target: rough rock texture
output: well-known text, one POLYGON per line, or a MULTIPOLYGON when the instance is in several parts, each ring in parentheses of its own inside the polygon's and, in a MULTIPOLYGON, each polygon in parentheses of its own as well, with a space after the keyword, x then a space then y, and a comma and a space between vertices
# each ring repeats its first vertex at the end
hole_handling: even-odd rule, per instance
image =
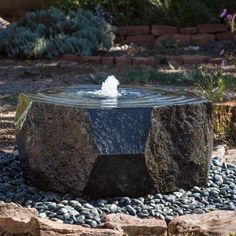
MULTIPOLYGON (((68 235, 73 236, 139 236, 144 235, 149 236, 153 235, 158 236, 167 235, 167 226, 165 221, 153 218, 149 219, 140 219, 132 216, 121 214, 115 214, 107 215, 104 220, 104 228, 97 229, 93 229, 76 225, 71 225, 59 223, 48 220, 37 218, 37 214, 35 209, 24 208, 13 203, 0 203, 0 234, 11 236, 16 235, 39 236, 37 235, 46 236, 68 235)), ((168 225, 168 235, 178 235, 189 236, 187 235, 206 236, 204 235, 221 236, 236 235, 236 211, 216 211, 205 214, 179 216, 173 219, 168 225)))
POLYGON ((188 188, 189 186, 198 185, 203 185, 207 182, 209 163, 211 156, 213 140, 212 131, 211 107, 208 103, 200 105, 185 105, 154 108, 152 114, 152 124, 145 151, 145 155, 146 165, 153 180, 155 188, 161 192, 172 192, 178 187, 188 188))
POLYGON ((234 34, 232 32, 228 31, 227 32, 219 33, 216 34, 216 40, 220 41, 225 40, 233 40, 234 34))
POLYGON ((132 236, 144 235, 148 236, 155 235, 166 235, 167 225, 165 221, 163 220, 157 219, 151 218, 153 219, 142 219, 127 215, 121 214, 112 214, 106 216, 104 222, 105 220, 105 224, 104 227, 112 229, 116 229, 124 231, 127 235, 132 236))
POLYGON ((187 235, 195 236, 199 236, 212 235, 216 236, 220 235, 225 236, 232 235, 236 235, 236 211, 216 211, 205 214, 191 215, 180 216, 175 218, 169 223, 168 228, 168 233, 171 235, 178 235, 189 236, 187 235))
POLYGON ((143 34, 145 35, 150 33, 150 26, 146 25, 133 25, 129 26, 126 26, 118 27, 115 31, 116 34, 121 35, 139 35, 143 34))
POLYGON ((20 153, 22 158, 25 163, 25 172, 28 177, 33 180, 35 184, 43 188, 62 192, 81 193, 87 184, 90 174, 95 163, 96 159, 99 154, 89 131, 88 112, 84 109, 76 109, 71 107, 59 106, 51 104, 36 102, 35 100, 30 107, 27 116, 22 126, 21 131, 17 136, 17 141, 20 148, 20 153))
POLYGON ((86 63, 97 63, 97 64, 101 62, 101 56, 78 56, 71 54, 65 54, 60 58, 63 60, 71 61, 76 62, 81 64, 86 63))
MULTIPOLYGON (((92 229, 80 226, 75 225, 71 225, 59 223, 54 222, 49 220, 37 219, 39 223, 39 231, 40 235, 45 236, 56 236, 60 235, 81 236, 129 236, 124 233, 124 232, 116 230, 108 229, 92 229)), ((38 227, 36 225, 36 233, 37 231, 38 227)))
POLYGON ((153 45, 153 44, 155 41, 155 36, 151 35, 130 35, 125 39, 125 43, 128 44, 135 43, 133 44, 142 45, 153 45))
POLYGON ((174 105, 162 107, 120 108, 115 109, 105 108, 91 108, 87 109, 74 106, 48 103, 36 100, 27 103, 25 97, 20 99, 16 118, 18 124, 17 129, 17 141, 20 151, 20 156, 25 164, 25 174, 33 183, 43 189, 66 193, 71 193, 75 195, 86 195, 91 197, 114 196, 128 195, 132 196, 158 192, 169 192, 181 187, 189 188, 195 185, 204 185, 207 181, 208 170, 212 148, 212 117, 211 102, 204 101, 180 105, 174 105), (26 102, 28 108, 25 111, 22 107, 26 102))
POLYGON ((115 57, 109 57, 111 56, 107 57, 102 57, 102 63, 106 65, 114 65, 115 63, 115 57))
POLYGON ((197 27, 199 31, 199 33, 212 33, 223 32, 227 31, 228 27, 228 25, 226 24, 200 24, 202 25, 198 25, 197 27))
POLYGON ((33 221, 35 225, 36 216, 37 218, 37 213, 36 209, 27 209, 13 203, 8 204, 0 203, 0 234, 3 235, 3 233, 8 233, 8 235, 11 235, 21 233, 23 234, 26 233, 29 235, 33 235, 34 234, 34 230, 32 230, 31 226, 33 221))
POLYGON ((212 34, 198 34, 194 35, 194 33, 191 38, 192 43, 198 45, 205 45, 211 43, 215 41, 215 36, 212 34))
POLYGON ((158 36, 168 34, 176 34, 178 30, 177 27, 171 26, 164 26, 156 25, 152 25, 151 30, 152 35, 158 36))
POLYGON ((195 55, 184 55, 182 56, 181 56, 183 60, 183 63, 186 64, 200 64, 205 62, 209 59, 208 58, 207 56, 195 55))
POLYGON ((180 31, 181 34, 194 34, 198 33, 198 29, 195 27, 183 27, 185 28, 181 28, 180 31))
POLYGON ((70 225, 58 223, 48 220, 41 219, 37 218, 37 214, 35 209, 31 209, 23 208, 20 206, 13 203, 7 204, 0 203, 0 235, 6 235, 11 236, 16 235, 39 236, 37 235, 46 236, 57 236, 61 235, 80 236, 122 236, 126 234, 121 231, 109 229, 93 229, 87 228, 80 226, 74 225, 70 225))

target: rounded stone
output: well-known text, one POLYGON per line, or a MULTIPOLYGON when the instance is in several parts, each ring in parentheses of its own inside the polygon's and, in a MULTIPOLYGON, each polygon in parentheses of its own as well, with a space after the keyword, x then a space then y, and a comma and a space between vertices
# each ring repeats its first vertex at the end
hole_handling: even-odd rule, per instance
POLYGON ((48 209, 51 210, 56 210, 57 208, 57 207, 56 203, 52 202, 48 203, 50 204, 47 204, 48 209))
POLYGON ((58 214, 62 214, 63 215, 68 213, 68 210, 65 208, 60 208, 59 210, 58 208, 58 212, 57 210, 58 214))
POLYGON ((97 222, 93 220, 88 224, 93 228, 96 228, 97 226, 97 222))
POLYGON ((38 216, 38 217, 43 219, 47 218, 47 215, 44 213, 40 213, 38 216))
POLYGON ((117 205, 113 204, 110 206, 110 211, 113 213, 117 212, 118 209, 117 205))
POLYGON ((80 202, 76 200, 72 200, 68 203, 73 207, 81 208, 82 206, 80 202))
POLYGON ((128 211, 129 214, 135 216, 136 214, 136 210, 131 206, 129 205, 124 208, 128 211))

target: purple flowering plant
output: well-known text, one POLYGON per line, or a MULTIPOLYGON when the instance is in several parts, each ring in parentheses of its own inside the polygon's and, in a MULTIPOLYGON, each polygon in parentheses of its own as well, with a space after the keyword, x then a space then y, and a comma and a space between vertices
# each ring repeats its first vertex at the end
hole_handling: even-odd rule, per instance
POLYGON ((233 15, 229 13, 227 9, 223 9, 223 10, 220 15, 219 17, 226 21, 231 27, 232 31, 232 32, 236 30, 235 22, 236 14, 233 15))
MULTIPOLYGON (((221 18, 230 25, 232 31, 233 33, 236 29, 235 21, 236 15, 236 14, 233 15, 229 13, 227 9, 223 9, 219 16, 221 18)), ((226 66, 228 62, 234 63, 236 61, 235 56, 231 55, 233 54, 228 55, 223 48, 220 53, 220 56, 224 56, 225 58, 222 60, 221 67, 225 67, 226 66)))

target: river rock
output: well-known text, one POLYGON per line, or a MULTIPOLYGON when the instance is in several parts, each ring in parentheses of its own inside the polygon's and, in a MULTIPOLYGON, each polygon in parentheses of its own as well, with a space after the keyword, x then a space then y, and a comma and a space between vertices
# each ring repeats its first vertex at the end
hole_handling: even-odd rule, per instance
POLYGON ((42 219, 37 218, 37 214, 35 209, 24 208, 15 204, 12 203, 8 204, 0 204, 0 235, 29 235, 33 236, 44 235, 51 236, 60 235, 81 236, 85 235, 92 236, 124 236, 124 233, 117 230, 107 229, 91 229, 76 225, 72 225, 64 224, 48 220, 42 219))

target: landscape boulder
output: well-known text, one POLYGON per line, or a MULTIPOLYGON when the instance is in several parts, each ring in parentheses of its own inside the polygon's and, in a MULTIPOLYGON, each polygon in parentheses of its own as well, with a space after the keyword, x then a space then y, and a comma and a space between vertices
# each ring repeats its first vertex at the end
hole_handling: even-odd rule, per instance
POLYGON ((236 211, 214 211, 209 213, 203 214, 197 214, 180 216, 175 218, 169 223, 168 227, 168 231, 169 235, 173 235, 186 236, 190 235, 199 236, 217 236, 236 235, 236 211))
MULTIPOLYGON (((44 190, 65 193, 70 193, 78 196, 83 195, 93 197, 138 196, 159 192, 166 193, 174 191, 178 188, 190 188, 194 186, 202 186, 207 183, 213 140, 212 115, 212 104, 208 100, 192 97, 174 97, 166 106, 147 106, 114 108, 98 107, 87 107, 76 105, 74 101, 68 101, 59 99, 45 100, 46 95, 39 99, 41 92, 37 96, 31 95, 21 95, 15 120, 17 140, 21 160, 24 165, 24 175, 29 182, 44 190)), ((53 90, 49 90, 48 94, 53 94, 53 90)))

